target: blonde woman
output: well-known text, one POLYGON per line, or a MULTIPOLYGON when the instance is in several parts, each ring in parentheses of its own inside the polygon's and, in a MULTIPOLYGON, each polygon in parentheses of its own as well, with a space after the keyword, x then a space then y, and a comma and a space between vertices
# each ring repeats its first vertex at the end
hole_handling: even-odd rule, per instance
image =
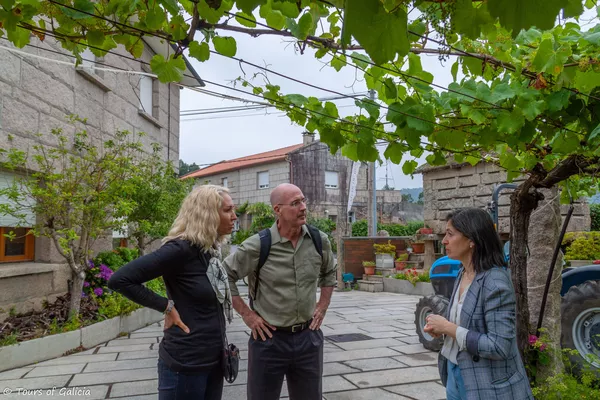
POLYGON ((231 297, 226 275, 220 261, 220 246, 226 236, 232 232, 236 218, 233 202, 226 188, 212 185, 205 185, 196 188, 185 198, 175 221, 161 248, 152 253, 136 259, 115 272, 108 283, 109 288, 119 292, 137 303, 166 314, 164 336, 159 347, 158 371, 160 400, 221 400, 223 388, 223 374, 221 366, 225 320, 223 312, 230 322, 232 317, 231 297), (164 278, 169 298, 164 298, 146 288, 143 283, 161 276, 164 278))

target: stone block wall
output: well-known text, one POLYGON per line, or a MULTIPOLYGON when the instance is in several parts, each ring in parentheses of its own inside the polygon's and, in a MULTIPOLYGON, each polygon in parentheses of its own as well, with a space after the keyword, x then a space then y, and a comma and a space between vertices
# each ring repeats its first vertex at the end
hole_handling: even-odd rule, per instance
MULTIPOLYGON (((112 137, 117 130, 128 130, 134 133, 143 132, 147 135, 141 139, 145 149, 150 152, 152 143, 161 144, 163 158, 177 163, 179 156, 179 130, 180 90, 179 86, 154 83, 153 109, 145 113, 140 112, 140 75, 102 71, 87 71, 41 59, 13 53, 0 48, 0 148, 15 147, 24 151, 31 150, 34 145, 56 146, 56 140, 49 134, 53 128, 60 128, 70 137, 76 129, 65 121, 68 115, 75 114, 87 120, 83 127, 98 144, 112 137)), ((22 263, 0 264, 0 291, 4 296, 0 301, 0 307, 5 308, 14 306, 20 311, 40 305, 42 300, 52 300, 52 296, 66 292, 70 272, 65 265, 49 268, 44 267, 64 262, 50 239, 41 236, 35 240, 35 264, 28 264, 27 274, 23 275, 20 271, 26 265, 22 263), (23 282, 34 291, 17 291, 23 288, 23 282), (6 285, 16 288, 8 292, 3 289, 6 285)), ((32 37, 32 43, 41 49, 25 46, 21 51, 59 61, 74 62, 72 57, 53 53, 44 49, 66 53, 56 41, 48 37, 42 42, 32 37)), ((108 53, 100 62, 116 69, 148 72, 141 62, 127 59, 108 53)), ((110 236, 96 240, 95 251, 112 249, 112 242, 110 236)), ((147 45, 141 60, 148 62, 156 53, 147 45)), ((121 46, 114 51, 128 55, 121 46)), ((11 46, 7 41, 2 46, 11 46)))
MULTIPOLYGON (((474 207, 485 208, 492 199, 492 194, 496 185, 506 182, 506 171, 493 164, 481 163, 476 166, 457 164, 441 167, 422 167, 424 199, 424 219, 426 224, 433 229, 434 233, 441 234, 445 231, 445 219, 450 212, 457 208, 466 207, 474 207)), ((589 206, 586 201, 582 200, 576 204, 573 215, 568 227, 568 231, 587 231, 590 227, 590 215, 589 206)), ((503 190, 499 198, 499 225, 498 230, 502 237, 507 237, 509 233, 510 194, 512 190, 503 190)), ((562 218, 566 215, 568 207, 563 205, 561 209, 562 218)), ((517 184, 525 179, 520 178, 515 180, 517 184)))

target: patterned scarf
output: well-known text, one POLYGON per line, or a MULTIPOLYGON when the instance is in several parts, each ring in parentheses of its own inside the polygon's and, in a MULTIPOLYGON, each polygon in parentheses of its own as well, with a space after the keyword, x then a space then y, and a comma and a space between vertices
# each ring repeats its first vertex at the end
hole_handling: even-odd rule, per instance
POLYGON ((207 275, 219 302, 223 305, 224 313, 229 323, 231 323, 233 318, 232 303, 232 299, 227 274, 222 264, 222 258, 220 245, 215 245, 218 247, 211 247, 209 251, 211 256, 207 271, 207 275))

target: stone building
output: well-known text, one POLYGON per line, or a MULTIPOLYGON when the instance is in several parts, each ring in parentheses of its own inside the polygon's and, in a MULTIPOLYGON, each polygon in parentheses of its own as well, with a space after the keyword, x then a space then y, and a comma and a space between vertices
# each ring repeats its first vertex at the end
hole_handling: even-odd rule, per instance
MULTIPOLYGON (((132 57, 120 47, 99 60, 88 49, 82 56, 85 60, 78 68, 53 61, 73 63, 75 59, 63 50, 59 43, 48 37, 42 42, 32 37, 31 46, 10 51, 8 41, 0 46, 0 148, 11 146, 26 151, 36 144, 54 146, 49 134, 53 128, 62 128, 64 133, 72 134, 75 128, 66 122, 66 116, 74 114, 87 119, 86 128, 89 135, 100 140, 105 139, 119 130, 147 133, 142 142, 149 151, 153 142, 162 145, 164 160, 177 162, 179 156, 179 119, 181 86, 177 84, 162 84, 148 75, 112 72, 101 68, 149 73, 148 63, 156 53, 167 57, 175 51, 170 45, 155 38, 144 39, 145 47, 142 57, 136 61, 121 56, 132 57)), ((67 282, 71 273, 49 238, 31 238, 6 241, 1 234, 14 228, 15 221, 6 215, 0 215, 0 321, 13 306, 17 312, 40 306, 44 300, 53 301, 56 296, 67 292, 67 282)), ((194 87, 205 85, 187 61, 185 75, 179 84, 194 87)), ((14 172, 0 170, 0 185, 9 185, 15 177, 14 172)), ((99 250, 112 249, 112 238, 108 237, 97 242, 99 250)), ((15 232, 19 236, 26 231, 26 227, 15 232)), ((29 218, 33 225, 36 216, 30 214, 29 218)))
MULTIPOLYGON (((347 208, 350 179, 354 162, 341 155, 341 151, 332 156, 327 145, 315 140, 313 135, 305 133, 303 143, 267 152, 221 162, 185 175, 183 179, 194 179, 200 184, 215 184, 228 187, 236 204, 264 202, 268 204, 271 191, 280 183, 292 183, 300 187, 309 201, 309 209, 314 216, 330 218, 336 222, 341 215, 345 215, 347 208)), ((415 212, 409 207, 402 207, 400 191, 377 191, 379 222, 405 222, 414 218, 415 212)), ((368 187, 367 182, 367 166, 361 163, 358 175, 357 190, 348 218, 351 222, 367 218, 368 187)), ((241 223, 244 230, 249 226, 250 220, 241 223)), ((417 219, 419 214, 416 210, 417 219)))
MULTIPOLYGON (((492 194, 496 186, 506 181, 506 171, 494 164, 482 162, 473 167, 467 163, 460 164, 455 162, 451 162, 446 166, 430 166, 426 164, 418 168, 417 173, 423 174, 424 208, 424 218, 425 224, 432 228, 435 234, 443 234, 445 230, 445 219, 448 213, 457 208, 464 207, 486 207, 492 199, 492 194)), ((575 204, 574 212, 568 227, 568 231, 587 231, 590 227, 590 213, 589 206, 585 200, 581 200, 575 204)), ((498 230, 502 238, 507 240, 509 232, 510 194, 512 190, 503 190, 499 199, 499 225, 498 230)), ((568 206, 562 204, 561 209, 562 216, 566 215, 568 206)), ((523 178, 514 181, 518 184, 523 178)))

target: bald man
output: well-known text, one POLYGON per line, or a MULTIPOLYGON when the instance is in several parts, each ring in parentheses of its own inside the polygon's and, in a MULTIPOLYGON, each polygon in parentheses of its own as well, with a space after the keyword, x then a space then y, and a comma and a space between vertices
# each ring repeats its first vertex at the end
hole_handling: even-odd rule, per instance
POLYGON ((273 190, 270 200, 277 219, 271 228, 249 238, 241 244, 237 251, 224 261, 233 297, 233 306, 250 329, 247 392, 248 400, 279 400, 284 377, 287 381, 290 400, 322 400, 323 334, 320 327, 325 316, 336 282, 336 272, 331 246, 326 234, 306 225, 306 199, 299 187, 291 184, 281 184, 273 190), (236 282, 248 275, 252 309, 247 305, 239 295, 236 282), (267 258, 262 267, 258 269, 261 246, 261 237, 270 236, 270 247, 267 258), (317 287, 321 288, 320 301, 316 301, 317 287))

